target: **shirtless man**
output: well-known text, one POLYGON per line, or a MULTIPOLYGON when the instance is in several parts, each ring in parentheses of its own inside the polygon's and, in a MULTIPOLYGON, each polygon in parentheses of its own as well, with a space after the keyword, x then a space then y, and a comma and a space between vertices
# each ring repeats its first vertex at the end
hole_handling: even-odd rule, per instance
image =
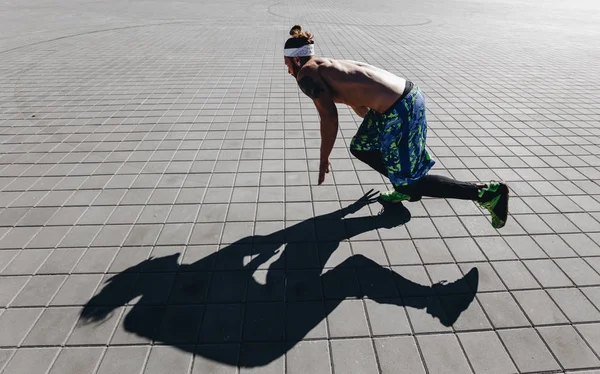
POLYGON ((322 184, 330 168, 329 157, 334 145, 338 129, 338 115, 335 103, 345 104, 353 108, 356 114, 364 119, 351 143, 350 153, 389 179, 393 186, 392 191, 380 193, 381 200, 392 203, 420 200, 423 196, 461 199, 475 201, 491 213, 493 227, 500 228, 507 222, 509 190, 505 183, 493 182, 476 184, 458 181, 443 176, 427 174, 434 164, 426 148, 426 136, 427 128, 425 103, 422 91, 410 81, 368 64, 353 61, 314 57, 314 42, 310 33, 302 32, 301 26, 295 25, 290 31, 291 38, 285 42, 284 57, 289 73, 295 77, 300 88, 313 101, 320 116, 321 142, 318 184, 322 184))

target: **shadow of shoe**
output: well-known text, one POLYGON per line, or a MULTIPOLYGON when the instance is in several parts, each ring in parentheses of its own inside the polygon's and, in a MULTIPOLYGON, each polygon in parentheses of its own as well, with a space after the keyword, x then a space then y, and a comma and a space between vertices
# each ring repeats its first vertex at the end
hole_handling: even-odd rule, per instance
POLYGON ((473 301, 478 289, 479 273, 477 268, 472 268, 465 276, 451 283, 436 283, 432 287, 436 294, 441 296, 442 303, 433 303, 427 306, 427 313, 440 320, 443 325, 449 327, 453 325, 461 314, 468 308, 473 301), (452 295, 450 298, 448 295, 452 295))

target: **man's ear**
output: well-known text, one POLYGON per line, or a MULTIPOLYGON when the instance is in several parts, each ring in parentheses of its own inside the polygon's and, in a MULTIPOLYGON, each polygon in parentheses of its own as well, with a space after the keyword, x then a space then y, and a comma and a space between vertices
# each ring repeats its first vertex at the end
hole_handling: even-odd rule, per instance
POLYGON ((294 58, 294 63, 298 66, 302 65, 301 64, 300 58, 296 56, 294 58))

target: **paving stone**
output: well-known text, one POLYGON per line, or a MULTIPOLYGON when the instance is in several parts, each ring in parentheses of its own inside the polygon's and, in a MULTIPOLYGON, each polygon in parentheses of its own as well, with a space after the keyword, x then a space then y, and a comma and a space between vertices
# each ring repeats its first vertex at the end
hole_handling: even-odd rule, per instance
POLYGON ((116 347, 109 347, 106 352, 97 371, 98 374, 106 374, 118 372, 140 372, 145 362, 148 350, 148 347, 141 346, 127 347, 118 346, 116 347))
POLYGON ((382 373, 425 373, 422 361, 413 337, 391 337, 387 338, 379 338, 374 340, 375 348, 382 373))
POLYGON ((189 347, 189 350, 182 350, 174 347, 154 346, 152 348, 145 368, 144 373, 162 373, 166 372, 175 373, 182 373, 180 374, 188 373, 191 365, 192 357, 190 351, 194 351, 192 347, 189 347))
POLYGON ((27 275, 34 274, 37 270, 46 260, 52 252, 51 250, 21 250, 18 254, 4 269, 2 273, 4 275, 27 275))
POLYGON ((329 330, 332 338, 347 337, 353 337, 368 336, 369 334, 364 308, 361 300, 345 300, 340 303, 336 302, 330 302, 326 304, 329 312, 327 319, 328 320, 329 330))
POLYGON ((508 292, 495 292, 491 293, 482 293, 476 296, 489 317, 495 328, 514 327, 522 327, 530 325, 527 319, 516 303, 512 298, 508 292))
POLYGON ((596 322, 592 324, 584 324, 576 325, 575 328, 577 331, 585 340, 592 349, 597 354, 600 348, 599 344, 600 344, 599 326, 596 322))
POLYGON ((469 333, 458 334, 458 337, 473 368, 476 373, 508 373, 517 371, 508 354, 497 335, 493 332, 473 332, 469 333))
POLYGON ((486 259, 483 253, 476 243, 473 238, 445 238, 444 241, 448 247, 450 252, 457 262, 485 261, 486 259))
POLYGON ((540 288, 539 284, 524 265, 519 261, 499 261, 491 263, 509 290, 522 289, 533 289, 540 288))
POLYGON ((518 369, 523 372, 538 371, 544 371, 559 370, 560 367, 540 337, 534 329, 529 328, 527 329, 510 329, 497 331, 500 337, 517 366, 518 369))
POLYGON ((504 236, 504 238, 509 245, 515 253, 520 259, 531 259, 546 258, 547 256, 531 237, 525 236, 504 236))
POLYGON ((447 333, 446 335, 428 335, 418 336, 417 339, 426 365, 430 373, 455 372, 469 372, 470 368, 456 337, 447 333))
POLYGON ((101 316, 106 315, 101 321, 91 321, 81 317, 79 319, 75 325, 66 343, 68 345, 76 346, 81 345, 107 345, 115 328, 121 317, 124 308, 120 307, 95 306, 91 305, 96 313, 101 316))
POLYGON ((537 235, 532 237, 541 248, 545 251, 547 255, 553 258, 568 257, 572 257, 577 255, 560 236, 556 235, 537 235))
POLYGON ((600 275, 596 272, 583 260, 579 258, 575 258, 571 259, 557 259, 556 263, 574 283, 578 286, 583 286, 596 285, 600 284, 600 275))
POLYGON ((543 287, 558 287, 571 286, 572 282, 558 267, 555 263, 550 260, 529 260, 524 262, 525 266, 531 271, 538 281, 543 287))
POLYGON ((332 371, 329 356, 329 349, 327 341, 303 341, 294 346, 286 355, 286 368, 288 373, 331 373, 332 371))
POLYGON ((6 307, 21 290, 29 280, 29 277, 2 277, 0 280, 0 307, 6 307))
POLYGON ((72 269, 84 253, 84 249, 80 248, 74 248, 72 249, 55 249, 52 253, 46 260, 42 266, 38 269, 37 274, 63 274, 70 273, 72 269))
POLYGON ((569 369, 573 369, 597 367, 600 363, 600 361, 593 352, 586 344, 584 340, 580 337, 572 326, 553 326, 551 327, 540 327, 539 332, 559 361, 564 368, 569 369))
POLYGON ((118 248, 96 248, 92 247, 87 249, 72 271, 74 273, 105 273, 117 254, 118 248))
POLYGON ((382 242, 388 259, 391 265, 412 265, 421 264, 421 260, 419 256, 415 246, 412 241, 408 240, 387 240, 382 242))
POLYGON ((500 237, 482 237, 480 238, 475 238, 476 242, 489 260, 502 260, 517 259, 514 253, 504 239, 500 237))
POLYGON ((238 344, 228 344, 216 345, 201 345, 196 347, 195 355, 193 359, 193 363, 192 374, 210 373, 219 374, 233 374, 237 373, 237 368, 234 363, 239 362, 239 358, 240 348, 238 344), (231 365, 224 364, 223 362, 230 362, 231 365))
POLYGON ((27 307, 32 306, 46 306, 60 288, 66 277, 62 275, 50 275, 46 276, 42 275, 33 277, 12 302, 10 307, 19 306, 27 307))
POLYGON ((50 372, 52 374, 56 374, 61 373, 65 374, 88 373, 93 373, 102 354, 103 348, 99 347, 74 347, 72 348, 64 348, 60 353, 58 357, 54 363, 50 372))
POLYGON ((54 306, 65 305, 84 305, 89 299, 98 286, 102 278, 102 275, 70 275, 64 283, 59 291, 49 304, 54 306))
POLYGON ((353 339, 351 340, 335 340, 331 342, 331 353, 333 366, 337 372, 350 373, 377 373, 378 371, 375 355, 372 345, 371 340, 367 339, 353 339))
POLYGON ((545 291, 541 290, 528 290, 524 291, 515 291, 513 294, 519 304, 534 325, 556 324, 563 323, 568 323, 567 319, 555 303, 545 291))
POLYGON ((20 308, 18 309, 12 308, 6 310, 0 317, 0 346, 17 346, 25 337, 39 316, 42 312, 42 309, 36 308, 20 308))
POLYGON ((62 345, 65 341, 71 330, 78 318, 80 312, 79 308, 47 308, 42 314, 22 344, 25 346, 43 346, 62 345))
POLYGON ((573 322, 590 322, 595 320, 600 317, 600 312, 591 304, 580 290, 576 288, 562 288, 560 289, 552 289, 548 290, 549 294, 569 319, 573 322))
POLYGON ((57 354, 59 350, 58 348, 21 348, 16 353, 5 368, 4 373, 17 374, 26 374, 34 372, 46 372, 49 368, 57 354))

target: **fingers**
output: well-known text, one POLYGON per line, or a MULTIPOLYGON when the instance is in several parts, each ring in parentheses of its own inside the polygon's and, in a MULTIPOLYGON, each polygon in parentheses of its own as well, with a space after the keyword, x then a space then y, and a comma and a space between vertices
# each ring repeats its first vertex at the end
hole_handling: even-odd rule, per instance
POLYGON ((320 185, 324 182, 325 178, 325 173, 324 171, 320 171, 319 174, 318 181, 318 185, 320 185))

